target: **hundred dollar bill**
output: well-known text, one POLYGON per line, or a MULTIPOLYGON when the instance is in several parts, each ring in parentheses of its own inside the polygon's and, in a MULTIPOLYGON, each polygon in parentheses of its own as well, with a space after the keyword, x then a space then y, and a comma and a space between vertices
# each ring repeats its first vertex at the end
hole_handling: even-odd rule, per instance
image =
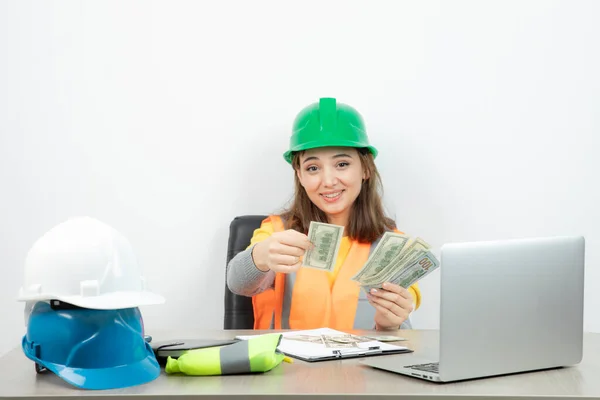
POLYGON ((393 276, 417 259, 420 255, 429 250, 430 246, 422 239, 418 237, 413 241, 399 254, 391 261, 387 267, 382 269, 374 275, 369 275, 360 280, 360 284, 365 285, 380 284, 386 281, 390 281, 391 277, 393 276))
POLYGON ((400 263, 405 264, 409 263, 419 257, 422 252, 429 250, 431 246, 422 239, 418 237, 407 247, 406 252, 403 252, 400 259, 396 261, 400 263))
MULTIPOLYGON (((436 269, 440 266, 440 262, 430 251, 426 251, 409 265, 399 271, 389 279, 387 281, 398 285, 404 288, 408 288, 416 282, 420 280, 436 269)), ((380 289, 383 281, 378 283, 363 285, 362 288, 367 293, 373 288, 380 289)))
POLYGON ((322 339, 320 335, 309 335, 299 334, 297 335, 290 335, 285 337, 286 340, 292 340, 304 342, 315 343, 322 344, 322 339))
POLYGON ((404 272, 395 277, 392 278, 392 282, 402 287, 407 288, 416 282, 420 280, 435 270, 440 266, 439 260, 430 252, 427 252, 413 262, 410 266, 406 268, 404 272))
POLYGON ((372 341, 371 339, 366 338, 349 334, 345 335, 321 335, 322 341, 325 347, 332 348, 353 348, 358 347, 357 343, 372 341))
POLYGON ((331 224, 317 222, 313 221, 310 225, 308 234, 308 238, 315 247, 308 250, 303 257, 303 266, 316 269, 330 272, 334 270, 344 230, 344 227, 331 224))
POLYGON ((365 264, 360 271, 351 278, 353 280, 359 282, 364 278, 375 275, 387 267, 394 258, 401 253, 403 248, 410 239, 411 237, 393 232, 385 232, 377 246, 373 251, 365 264))
POLYGON ((394 260, 391 266, 384 271, 382 271, 379 275, 369 278, 368 282, 363 282, 363 284, 367 284, 375 282, 380 284, 387 281, 391 282, 392 277, 396 276, 403 271, 415 260, 423 254, 429 250, 419 250, 410 257, 405 257, 401 256, 394 260))

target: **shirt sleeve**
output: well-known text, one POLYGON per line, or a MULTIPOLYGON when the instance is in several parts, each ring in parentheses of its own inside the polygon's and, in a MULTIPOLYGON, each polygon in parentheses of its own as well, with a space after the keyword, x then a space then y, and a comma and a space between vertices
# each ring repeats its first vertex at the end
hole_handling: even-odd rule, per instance
POLYGON ((418 309, 421 303, 421 292, 417 282, 415 283, 409 287, 408 290, 411 295, 412 295, 414 304, 414 310, 418 309))
POLYGON ((269 237, 273 232, 273 226, 268 217, 262 223, 260 227, 254 231, 253 236, 248 247, 243 251, 239 252, 236 256, 231 259, 226 268, 226 280, 229 290, 235 294, 244 296, 251 297, 264 291, 273 285, 276 274, 272 271, 263 272, 257 268, 252 257, 252 250, 255 245, 269 237))

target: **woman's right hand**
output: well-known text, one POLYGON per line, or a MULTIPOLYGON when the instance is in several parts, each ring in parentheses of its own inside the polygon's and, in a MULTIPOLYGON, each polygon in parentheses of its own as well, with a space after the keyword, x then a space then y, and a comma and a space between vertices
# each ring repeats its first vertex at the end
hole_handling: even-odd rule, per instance
POLYGON ((256 244, 252 251, 252 257, 257 268, 264 272, 271 270, 275 272, 290 273, 295 272, 301 267, 301 258, 307 250, 313 246, 306 235, 294 230, 289 229, 282 232, 278 232, 274 233, 266 239, 256 244))

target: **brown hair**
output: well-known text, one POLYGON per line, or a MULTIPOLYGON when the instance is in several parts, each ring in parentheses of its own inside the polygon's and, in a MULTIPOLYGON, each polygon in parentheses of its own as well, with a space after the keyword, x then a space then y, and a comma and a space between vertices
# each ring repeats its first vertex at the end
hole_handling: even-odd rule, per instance
MULTIPOLYGON (((367 149, 359 148, 358 153, 361 164, 366 173, 367 178, 363 181, 360 193, 352 205, 348 224, 346 231, 350 239, 362 242, 372 243, 377 239, 387 230, 392 230, 396 228, 396 223, 385 215, 382 202, 383 189, 380 176, 375 164, 373 156, 367 149)), ((300 167, 300 155, 303 153, 299 152, 293 154, 292 165, 294 170, 295 192, 291 206, 280 215, 288 229, 293 229, 306 234, 311 221, 327 222, 326 215, 309 198, 298 177, 296 172, 300 167)))

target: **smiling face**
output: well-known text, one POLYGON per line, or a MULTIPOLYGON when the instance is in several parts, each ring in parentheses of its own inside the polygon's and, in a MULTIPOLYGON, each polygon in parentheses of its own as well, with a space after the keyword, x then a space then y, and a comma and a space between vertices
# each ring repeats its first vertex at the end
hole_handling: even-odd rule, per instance
POLYGON ((345 226, 347 225, 352 206, 361 191, 362 183, 367 177, 356 149, 347 147, 327 147, 307 150, 300 157, 300 166, 297 171, 297 175, 310 200, 321 210, 325 213, 330 223, 345 226))

